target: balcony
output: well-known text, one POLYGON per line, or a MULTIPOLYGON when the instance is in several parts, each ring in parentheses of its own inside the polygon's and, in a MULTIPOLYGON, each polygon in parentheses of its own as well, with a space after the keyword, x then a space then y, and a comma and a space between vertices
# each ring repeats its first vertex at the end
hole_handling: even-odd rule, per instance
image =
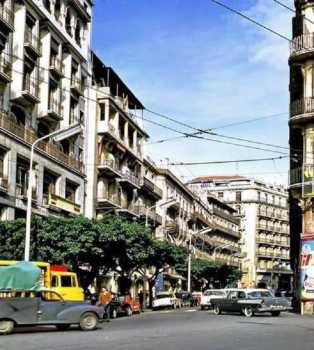
POLYGON ((259 210, 258 212, 258 216, 269 218, 275 218, 275 216, 274 212, 265 211, 263 210, 259 210))
POLYGON ((38 79, 34 78, 31 78, 27 76, 24 76, 24 80, 23 85, 22 95, 26 101, 33 104, 34 103, 38 103, 40 102, 39 95, 39 86, 38 79))
POLYGON ((274 246, 282 247, 286 247, 286 248, 290 247, 290 243, 287 241, 283 242, 282 240, 281 242, 272 240, 273 239, 265 238, 257 238, 256 241, 259 244, 274 246))
POLYGON ((5 83, 7 83, 11 81, 12 75, 12 65, 10 61, 4 57, 5 53, 2 53, 0 56, 0 79, 5 83))
POLYGON ((72 93, 76 94, 76 95, 80 96, 84 95, 83 88, 82 80, 79 79, 73 76, 71 78, 71 86, 70 86, 72 93))
POLYGON ((162 224, 162 217, 156 213, 156 209, 149 209, 149 210, 145 207, 144 206, 140 206, 139 209, 139 214, 142 219, 146 221, 146 216, 147 214, 148 223, 149 223, 155 227, 162 224))
MULTIPOLYGON (((28 184, 24 184, 16 183, 16 197, 19 199, 23 199, 21 200, 26 201, 27 200, 28 184)), ((36 202, 37 200, 37 190, 35 187, 32 191, 32 198, 33 202, 36 202)))
POLYGON ((121 174, 121 179, 119 180, 121 184, 123 184, 128 187, 140 189, 140 179, 133 173, 127 170, 123 170, 121 174))
POLYGON ((49 68, 52 74, 53 74, 59 78, 63 77, 64 75, 64 65, 61 61, 60 59, 55 56, 51 56, 50 60, 50 64, 49 68))
POLYGON ((31 28, 27 28, 26 26, 25 33, 24 44, 25 48, 29 50, 30 52, 36 56, 40 56, 41 54, 41 49, 40 40, 38 36, 34 34, 31 28))
POLYGON ((298 59, 302 59, 302 60, 309 57, 312 57, 314 49, 314 36, 313 32, 308 34, 303 34, 299 36, 294 38, 290 44, 290 59, 296 60, 298 59))
POLYGON ((69 200, 54 194, 49 194, 48 197, 48 201, 47 205, 49 208, 67 212, 68 213, 76 215, 80 215, 81 210, 81 206, 72 201, 69 200))
MULTIPOLYGON (((37 134, 33 130, 28 128, 24 126, 19 125, 14 119, 4 112, 0 112, 0 128, 2 132, 6 133, 15 138, 28 144, 29 148, 38 138, 37 134)), ((62 152, 59 145, 55 143, 49 142, 40 142, 38 146, 39 150, 48 156, 53 158, 57 161, 60 162, 72 170, 82 173, 84 172, 84 167, 82 162, 62 152)))
POLYGON ((82 3, 81 0, 69 0, 69 4, 70 2, 72 5, 86 21, 89 22, 91 21, 91 17, 82 3))
POLYGON ((119 215, 134 219, 134 218, 138 218, 140 214, 140 208, 138 205, 127 203, 122 203, 121 206, 121 208, 116 211, 120 214, 119 215))
POLYGON ((97 196, 97 200, 98 204, 97 205, 98 209, 111 209, 120 208, 121 206, 121 199, 119 195, 114 193, 110 193, 107 191, 100 191, 97 196))
POLYGON ((239 237, 241 236, 239 232, 227 227, 221 225, 216 222, 213 222, 213 229, 219 231, 237 238, 241 238, 239 237))
POLYGON ((53 121, 59 121, 63 120, 63 107, 59 99, 55 98, 50 100, 47 114, 50 120, 51 119, 53 121))
POLYGON ((290 104, 290 120, 303 121, 314 116, 314 98, 312 97, 304 97, 304 98, 294 101, 290 104))
POLYGON ((267 273, 284 274, 291 274, 293 273, 291 269, 287 267, 286 268, 280 267, 269 268, 265 266, 261 265, 259 265, 257 269, 257 273, 267 273))
POLYGON ((0 21, 1 25, 5 27, 7 30, 12 31, 14 30, 14 12, 9 8, 5 6, 1 5, 0 6, 0 21))
POLYGON ((238 225, 240 222, 239 218, 218 208, 214 207, 213 210, 213 214, 215 215, 223 218, 226 219, 226 220, 238 225))
POLYGON ((100 160, 97 167, 101 174, 104 174, 109 177, 121 177, 121 175, 117 162, 116 162, 113 160, 100 160))
POLYGON ((8 178, 3 176, 1 176, 0 179, 0 191, 3 192, 7 192, 8 190, 8 178))
POLYGON ((155 198, 157 199, 161 199, 163 194, 162 190, 157 186, 150 180, 148 178, 144 177, 142 180, 142 190, 144 190, 149 193, 155 198))

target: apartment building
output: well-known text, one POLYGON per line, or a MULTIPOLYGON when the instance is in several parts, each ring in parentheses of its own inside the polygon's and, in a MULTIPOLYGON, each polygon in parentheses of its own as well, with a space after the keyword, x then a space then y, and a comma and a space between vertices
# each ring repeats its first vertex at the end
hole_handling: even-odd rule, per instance
POLYGON ((161 223, 161 218, 156 213, 155 203, 162 197, 162 190, 155 185, 157 170, 152 161, 144 157, 144 145, 148 136, 144 129, 140 118, 144 107, 141 103, 112 68, 105 66, 94 53, 92 57, 93 65, 93 88, 91 92, 93 100, 97 100, 94 113, 90 119, 88 134, 88 152, 89 158, 87 166, 87 175, 88 181, 86 216, 100 218, 109 212, 156 227, 161 223))
POLYGON ((247 286, 254 285, 269 286, 275 288, 291 289, 290 246, 288 215, 287 191, 283 187, 271 186, 259 181, 238 176, 207 176, 193 179, 189 184, 190 189, 203 197, 211 198, 213 196, 219 201, 221 201, 233 207, 241 221, 242 247, 242 259, 241 263, 244 274, 243 279, 243 284, 247 286))
POLYGON ((291 241, 292 264, 296 277, 295 284, 302 293, 298 296, 301 301, 302 312, 314 314, 313 291, 310 285, 314 283, 311 271, 311 265, 307 259, 302 259, 302 253, 314 255, 314 226, 313 201, 314 193, 313 189, 314 177, 314 126, 313 122, 314 110, 314 81, 313 68, 314 42, 313 38, 314 32, 313 18, 314 2, 309 0, 295 0, 295 6, 296 12, 292 22, 292 28, 293 38, 291 43, 289 64, 290 68, 290 116, 289 120, 290 136, 290 184, 289 189, 291 241), (307 277, 311 279, 306 283, 307 277))
POLYGON ((198 194, 195 194, 193 215, 192 219, 193 225, 192 238, 193 246, 195 251, 196 257, 215 261, 224 264, 236 267, 240 267, 240 259, 241 255, 239 223, 240 223, 239 219, 235 216, 236 211, 230 206, 210 196, 201 198, 198 194))
POLYGON ((166 239, 179 245, 188 245, 190 237, 196 257, 219 262, 234 266, 239 266, 240 247, 239 246, 240 235, 239 230, 239 219, 234 216, 235 210, 231 207, 213 197, 202 198, 183 183, 168 169, 158 169, 159 173, 157 180, 157 184, 162 190, 163 194, 163 198, 158 202, 157 211, 162 218, 162 225, 157 228, 155 236, 159 239, 166 239))
POLYGON ((39 143, 34 158, 34 167, 36 171, 36 178, 33 182, 33 212, 39 215, 58 214, 79 214, 84 212, 85 175, 84 164, 85 132, 86 123, 85 118, 89 107, 87 102, 88 92, 86 88, 91 76, 89 50, 90 46, 92 5, 90 0, 45 0, 39 1, 23 0, 0 0, 0 109, 0 207, 1 219, 13 219, 25 216, 30 156, 30 147, 36 140, 60 128, 67 129, 58 143, 48 139, 39 143))

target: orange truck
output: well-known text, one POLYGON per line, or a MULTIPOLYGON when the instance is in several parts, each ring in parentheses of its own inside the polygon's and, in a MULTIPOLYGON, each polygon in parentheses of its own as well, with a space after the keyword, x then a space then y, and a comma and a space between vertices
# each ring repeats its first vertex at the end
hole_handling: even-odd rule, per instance
MULTIPOLYGON (((84 291, 79 285, 78 281, 77 274, 73 272, 69 272, 66 266, 60 265, 52 265, 48 263, 44 262, 31 262, 35 265, 41 268, 42 272, 41 283, 43 288, 48 288, 55 291, 61 295, 65 301, 84 301, 84 291)), ((18 261, 8 260, 0 260, 0 266, 6 266, 15 264, 18 261)), ((50 298, 52 299, 54 298, 52 292, 50 298)))

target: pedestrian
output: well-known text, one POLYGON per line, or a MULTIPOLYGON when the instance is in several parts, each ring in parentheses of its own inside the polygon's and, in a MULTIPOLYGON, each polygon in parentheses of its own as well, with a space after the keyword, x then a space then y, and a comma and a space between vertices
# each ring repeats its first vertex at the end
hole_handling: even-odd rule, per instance
POLYGON ((111 321, 110 320, 110 304, 112 299, 112 295, 110 291, 109 292, 106 288, 102 288, 100 293, 99 296, 97 305, 99 306, 103 306, 106 317, 107 322, 111 321))
POLYGON ((143 290, 141 290, 138 292, 138 296, 141 310, 143 313, 144 307, 144 295, 143 290))

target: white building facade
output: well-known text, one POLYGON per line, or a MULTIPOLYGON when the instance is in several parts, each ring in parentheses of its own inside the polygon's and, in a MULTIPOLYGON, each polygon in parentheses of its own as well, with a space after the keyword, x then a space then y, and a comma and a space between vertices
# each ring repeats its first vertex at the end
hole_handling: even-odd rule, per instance
POLYGON ((238 176, 224 177, 225 176, 211 177, 210 176, 193 179, 189 185, 189 188, 197 193, 203 198, 214 196, 219 200, 231 205, 236 211, 241 221, 241 229, 242 237, 241 241, 242 249, 242 258, 241 267, 244 275, 242 281, 245 286, 251 286, 256 285, 272 287, 272 288, 290 290, 291 286, 290 251, 290 244, 288 216, 287 190, 282 187, 271 186, 259 181, 238 176))
POLYGON ((61 214, 83 214, 85 198, 85 156, 87 118, 89 106, 89 87, 91 80, 91 62, 90 57, 92 4, 90 0, 7 0, 1 1, 0 22, 1 41, 0 46, 0 177, 0 215, 3 220, 25 217, 30 151, 31 144, 39 138, 61 128, 69 129, 58 143, 48 140, 40 143, 34 157, 34 167, 36 171, 36 179, 33 185, 33 212, 38 215, 61 214))

